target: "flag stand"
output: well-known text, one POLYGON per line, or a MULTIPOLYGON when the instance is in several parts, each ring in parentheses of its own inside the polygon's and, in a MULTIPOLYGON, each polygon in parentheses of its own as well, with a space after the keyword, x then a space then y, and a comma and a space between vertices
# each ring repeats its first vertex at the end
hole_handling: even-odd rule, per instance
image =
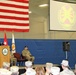
POLYGON ((68 60, 68 53, 69 52, 65 51, 66 55, 66 60, 68 60))

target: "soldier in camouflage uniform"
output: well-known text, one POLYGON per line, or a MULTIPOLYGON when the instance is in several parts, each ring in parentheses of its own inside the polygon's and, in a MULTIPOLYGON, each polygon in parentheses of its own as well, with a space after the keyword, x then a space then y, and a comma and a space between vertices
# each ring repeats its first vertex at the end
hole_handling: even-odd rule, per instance
POLYGON ((33 56, 32 55, 28 49, 28 47, 26 45, 24 49, 22 52, 22 56, 26 58, 25 59, 29 60, 30 61, 34 62, 35 57, 33 56))

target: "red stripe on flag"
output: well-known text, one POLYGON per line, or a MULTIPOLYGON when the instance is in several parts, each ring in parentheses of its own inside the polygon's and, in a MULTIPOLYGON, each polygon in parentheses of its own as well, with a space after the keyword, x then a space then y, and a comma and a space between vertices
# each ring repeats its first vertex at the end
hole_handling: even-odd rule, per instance
POLYGON ((29 3, 29 0, 12 0, 10 1, 20 2, 25 3, 29 3))
POLYGON ((0 6, 4 6, 11 7, 20 8, 25 9, 29 9, 29 7, 27 6, 16 5, 12 4, 0 3, 0 6))
POLYGON ((28 26, 29 26, 29 23, 24 24, 20 23, 11 22, 13 23, 9 22, 0 22, 0 25, 4 25, 15 26, 25 26, 23 27, 28 26))
POLYGON ((17 20, 27 20, 28 22, 29 18, 24 18, 12 16, 4 16, 0 15, 0 18, 8 19, 17 20))
POLYGON ((24 29, 26 30, 20 29, 12 29, 6 28, 8 29, 4 28, 0 28, 0 31, 4 31, 5 30, 11 32, 12 32, 12 30, 16 32, 29 32, 29 29, 24 29))
POLYGON ((8 10, 0 9, 0 13, 1 12, 11 13, 20 14, 27 15, 25 14, 29 15, 29 12, 24 12, 20 11, 22 12, 13 10, 8 10))

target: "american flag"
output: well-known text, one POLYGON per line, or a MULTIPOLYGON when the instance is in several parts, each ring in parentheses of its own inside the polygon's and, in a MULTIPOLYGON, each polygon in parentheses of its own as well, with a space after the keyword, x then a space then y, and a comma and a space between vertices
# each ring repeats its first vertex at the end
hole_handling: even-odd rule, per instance
POLYGON ((28 32, 29 30, 29 0, 0 0, 0 31, 5 31, 3 30, 9 31, 22 32, 28 32))

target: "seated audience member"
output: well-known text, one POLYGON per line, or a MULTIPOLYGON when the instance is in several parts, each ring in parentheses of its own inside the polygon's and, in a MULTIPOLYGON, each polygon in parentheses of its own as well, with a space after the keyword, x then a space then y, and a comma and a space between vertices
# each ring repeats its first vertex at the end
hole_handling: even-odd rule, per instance
POLYGON ((76 63, 75 65, 74 74, 76 75, 76 63))
POLYGON ((53 63, 46 63, 46 68, 45 66, 46 71, 45 75, 49 75, 51 67, 53 67, 53 63))
POLYGON ((25 75, 36 75, 36 74, 35 70, 31 69, 30 69, 28 70, 27 70, 25 75))
POLYGON ((62 65, 63 71, 59 73, 61 74, 59 75, 75 75, 73 71, 68 68, 69 66, 69 62, 66 60, 62 60, 61 67, 62 65))
POLYGON ((43 66, 37 66, 36 68, 35 66, 36 75, 45 75, 45 71, 43 66))
POLYGON ((11 75, 12 74, 9 70, 1 68, 0 69, 0 75, 11 75))
POLYGON ((32 68, 32 62, 30 61, 26 61, 25 64, 26 68, 25 66, 26 72, 22 74, 20 75, 36 75, 36 71, 32 68))
POLYGON ((56 66, 60 68, 60 72, 63 71, 62 66, 60 66, 62 65, 56 66))
POLYGON ((14 66, 10 67, 10 69, 11 73, 12 71, 12 75, 19 75, 19 67, 17 66, 14 66))
POLYGON ((10 55, 11 53, 11 60, 10 58, 11 66, 16 66, 17 60, 14 56, 14 55, 11 51, 10 55))
POLYGON ((28 48, 29 47, 25 46, 23 51, 22 52, 22 56, 29 61, 35 62, 34 61, 35 57, 33 56, 32 55, 28 49, 28 48))
POLYGON ((60 68, 58 67, 51 67, 50 71, 50 75, 60 75, 60 68))
POLYGON ((10 68, 10 63, 8 62, 3 62, 3 68, 9 70, 10 68))
POLYGON ((76 75, 76 70, 75 68, 74 73, 76 75))

